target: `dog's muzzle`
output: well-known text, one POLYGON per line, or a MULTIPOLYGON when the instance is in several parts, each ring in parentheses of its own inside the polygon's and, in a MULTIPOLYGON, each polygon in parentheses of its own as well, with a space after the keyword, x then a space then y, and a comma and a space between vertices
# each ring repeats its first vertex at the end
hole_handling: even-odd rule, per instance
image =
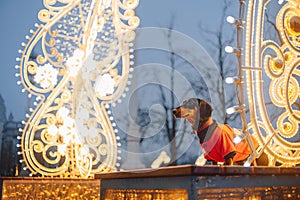
POLYGON ((175 108, 176 109, 173 109, 172 113, 173 111, 173 115, 175 118, 179 118, 181 114, 179 109, 175 108))

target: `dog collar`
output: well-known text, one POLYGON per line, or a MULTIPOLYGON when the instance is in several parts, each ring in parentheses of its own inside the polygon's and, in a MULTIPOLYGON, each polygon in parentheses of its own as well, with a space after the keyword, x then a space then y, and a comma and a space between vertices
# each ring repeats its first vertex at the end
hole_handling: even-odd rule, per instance
POLYGON ((205 121, 205 124, 198 129, 197 132, 200 132, 209 126, 213 123, 213 121, 210 117, 206 123, 205 121))

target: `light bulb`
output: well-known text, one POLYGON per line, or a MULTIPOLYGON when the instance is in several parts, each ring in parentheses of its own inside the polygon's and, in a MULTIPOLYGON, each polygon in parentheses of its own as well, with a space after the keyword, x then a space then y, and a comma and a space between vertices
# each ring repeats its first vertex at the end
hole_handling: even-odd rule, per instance
POLYGON ((234 17, 230 16, 229 15, 226 19, 227 22, 233 24, 237 21, 236 20, 234 17))
POLYGON ((230 46, 226 46, 225 48, 225 52, 227 53, 238 54, 240 53, 240 49, 239 49, 235 47, 230 46))
POLYGON ((251 163, 247 160, 244 164, 244 167, 250 167, 251 163))
POLYGON ((236 136, 234 139, 234 143, 237 144, 241 142, 242 140, 243 139, 239 136, 236 136))
POLYGON ((240 78, 236 76, 234 77, 227 77, 225 80, 226 83, 229 84, 230 84, 240 81, 240 78))
POLYGON ((226 113, 229 114, 233 114, 235 112, 235 108, 233 107, 229 107, 231 108, 226 109, 226 113))
POLYGON ((234 83, 234 81, 233 77, 227 77, 225 80, 226 83, 229 84, 234 83))
POLYGON ((233 53, 234 49, 232 48, 234 47, 228 46, 225 47, 225 52, 228 53, 233 53))
POLYGON ((234 106, 226 109, 226 113, 229 114, 233 114, 235 112, 240 112, 246 107, 243 105, 239 106, 234 106))

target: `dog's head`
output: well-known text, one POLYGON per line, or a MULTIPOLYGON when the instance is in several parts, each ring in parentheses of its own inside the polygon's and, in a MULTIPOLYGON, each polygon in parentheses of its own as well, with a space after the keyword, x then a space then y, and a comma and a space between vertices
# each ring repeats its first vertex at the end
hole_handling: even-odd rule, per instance
POLYGON ((194 130, 196 130, 204 124, 207 120, 211 118, 212 112, 212 106, 204 100, 196 98, 193 98, 183 101, 182 105, 174 109, 173 108, 173 113, 174 117, 179 118, 183 118, 189 121, 191 124, 194 130))

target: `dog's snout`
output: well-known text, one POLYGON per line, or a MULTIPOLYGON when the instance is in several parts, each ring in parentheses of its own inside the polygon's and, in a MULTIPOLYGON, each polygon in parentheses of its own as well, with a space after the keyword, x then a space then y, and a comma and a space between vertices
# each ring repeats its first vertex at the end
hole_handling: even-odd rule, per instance
POLYGON ((176 114, 177 110, 176 112, 176 109, 173 109, 172 113, 173 111, 173 114, 176 114))
POLYGON ((179 108, 179 107, 172 110, 173 115, 175 118, 179 118, 181 114, 181 112, 179 108))

